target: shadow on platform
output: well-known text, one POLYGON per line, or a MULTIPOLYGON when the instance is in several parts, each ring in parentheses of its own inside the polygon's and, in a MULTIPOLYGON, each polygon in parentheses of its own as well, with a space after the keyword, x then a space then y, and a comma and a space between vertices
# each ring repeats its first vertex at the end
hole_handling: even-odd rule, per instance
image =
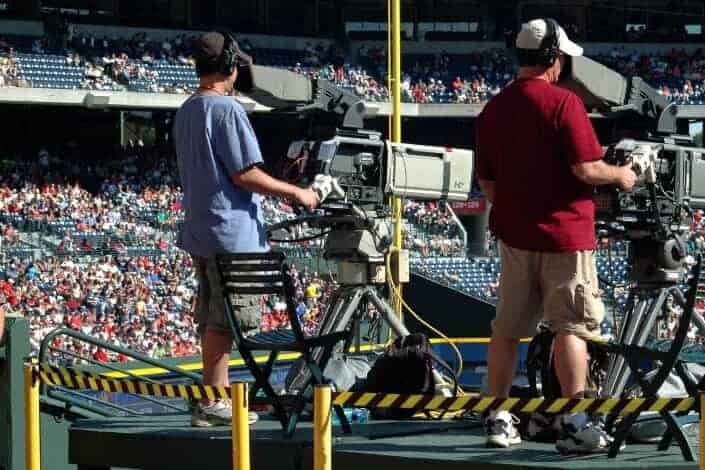
MULTIPOLYGON (((608 459, 606 455, 566 456, 558 454, 551 445, 527 442, 518 447, 502 450, 485 448, 483 429, 475 423, 461 421, 449 422, 408 421, 404 422, 375 422, 353 425, 353 435, 342 435, 340 428, 335 428, 334 470, 385 470, 448 469, 501 470, 538 469, 594 470, 621 469, 696 470, 697 462, 683 462, 679 449, 675 447, 666 452, 658 452, 655 445, 630 445, 615 459, 608 459)), ((131 418, 86 420, 74 424, 69 435, 69 460, 83 469, 130 468, 155 469, 231 469, 230 429, 226 427, 199 429, 189 427, 189 417, 184 415, 131 418)), ((278 421, 262 419, 251 428, 253 470, 307 470, 313 468, 310 423, 302 423, 293 440, 283 439, 278 421)))

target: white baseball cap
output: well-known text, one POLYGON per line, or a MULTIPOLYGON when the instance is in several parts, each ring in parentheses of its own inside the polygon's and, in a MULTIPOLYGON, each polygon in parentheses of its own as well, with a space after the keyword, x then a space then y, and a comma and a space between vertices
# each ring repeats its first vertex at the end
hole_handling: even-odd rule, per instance
MULTIPOLYGON (((521 49, 535 50, 539 49, 543 40, 547 33, 548 28, 546 20, 542 19, 535 19, 523 24, 521 29, 516 38, 516 48, 521 49)), ((583 53, 583 48, 571 41, 562 27, 556 23, 557 27, 558 47, 561 52, 571 56, 581 56, 583 53)))

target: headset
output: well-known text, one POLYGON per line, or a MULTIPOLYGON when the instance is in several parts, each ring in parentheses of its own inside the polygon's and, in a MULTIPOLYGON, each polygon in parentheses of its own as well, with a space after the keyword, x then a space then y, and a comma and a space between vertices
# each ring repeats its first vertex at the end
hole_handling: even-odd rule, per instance
POLYGON ((551 18, 544 18, 547 28, 545 36, 543 37, 537 53, 537 60, 538 64, 547 67, 552 67, 560 54, 558 39, 558 35, 559 27, 557 22, 551 18))
POLYGON ((222 52, 217 61, 217 65, 219 72, 227 76, 231 75, 237 65, 237 58, 236 51, 234 46, 235 42, 231 34, 221 31, 218 32, 223 35, 224 39, 223 48, 222 52))

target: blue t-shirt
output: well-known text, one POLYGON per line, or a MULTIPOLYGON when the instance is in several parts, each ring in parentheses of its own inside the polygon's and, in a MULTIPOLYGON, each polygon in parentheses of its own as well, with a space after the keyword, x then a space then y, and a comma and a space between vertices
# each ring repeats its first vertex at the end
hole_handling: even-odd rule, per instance
POLYGON ((246 113, 240 104, 230 97, 197 94, 188 99, 177 112, 174 125, 174 135, 179 171, 184 194, 182 206, 185 214, 185 220, 179 235, 178 246, 191 254, 208 259, 218 253, 249 252, 260 252, 269 251, 259 195, 237 186, 232 181, 231 175, 263 162, 257 140, 246 113))

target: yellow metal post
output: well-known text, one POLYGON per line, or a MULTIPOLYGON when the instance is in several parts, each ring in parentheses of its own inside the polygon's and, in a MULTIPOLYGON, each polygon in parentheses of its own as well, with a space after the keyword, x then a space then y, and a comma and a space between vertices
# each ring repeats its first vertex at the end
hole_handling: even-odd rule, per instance
POLYGON ((313 452, 314 470, 332 470, 332 439, 331 388, 326 385, 316 385, 314 388, 314 445, 313 452))
POLYGON ((25 454, 26 470, 40 470, 41 466, 40 451, 40 418, 39 395, 39 382, 37 379, 36 366, 32 364, 26 364, 24 368, 25 415, 25 454))
POLYGON ((232 428, 232 452, 233 470, 250 470, 250 440, 248 400, 248 387, 247 383, 233 383, 231 386, 231 394, 233 411, 232 428))
POLYGON ((705 394, 700 394, 700 441, 699 468, 701 470, 705 470, 705 406, 705 394))
MULTIPOLYGON (((390 0, 390 11, 388 28, 390 32, 389 36, 390 40, 389 49, 391 67, 390 74, 390 94, 392 102, 391 123, 391 142, 400 143, 402 139, 401 116, 401 0, 390 0)), ((392 201, 392 215, 394 224, 393 245, 393 250, 397 252, 403 248, 402 227, 402 198, 394 197, 392 201)), ((392 307, 399 317, 402 318, 402 304, 401 300, 402 286, 397 280, 398 296, 393 297, 392 307)), ((391 265, 393 270, 398 273, 398 257, 393 257, 391 265)))

